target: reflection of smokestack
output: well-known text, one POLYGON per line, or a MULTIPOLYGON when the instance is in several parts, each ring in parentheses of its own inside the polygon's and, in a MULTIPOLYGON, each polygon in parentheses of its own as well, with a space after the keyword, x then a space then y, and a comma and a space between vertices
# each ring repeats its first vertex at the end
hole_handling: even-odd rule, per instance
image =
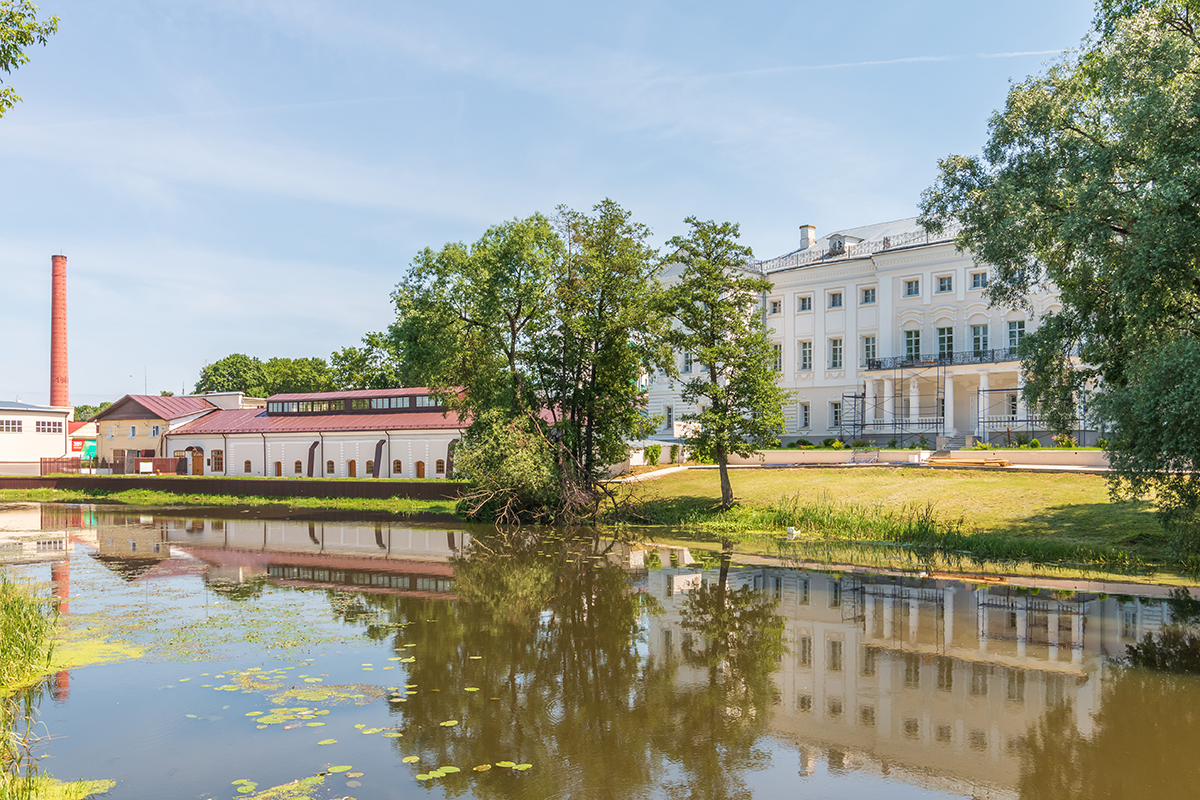
POLYGON ((70 689, 69 670, 61 670, 54 675, 52 693, 53 699, 60 702, 66 701, 69 696, 70 689))
POLYGON ((51 564, 52 595, 57 602, 59 613, 64 615, 69 613, 70 588, 70 563, 68 559, 51 564))
POLYGON ((62 255, 52 255, 52 313, 50 387, 50 405, 56 407, 69 407, 68 353, 67 338, 66 285, 66 257, 62 255))

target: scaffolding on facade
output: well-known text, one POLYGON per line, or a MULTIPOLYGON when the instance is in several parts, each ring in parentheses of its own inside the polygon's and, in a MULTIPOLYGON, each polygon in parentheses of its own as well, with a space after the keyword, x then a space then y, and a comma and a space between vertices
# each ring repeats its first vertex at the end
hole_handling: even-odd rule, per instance
POLYGON ((861 440, 867 437, 877 440, 887 436, 895 440, 897 446, 903 448, 924 439, 931 448, 946 431, 945 398, 946 368, 952 360, 946 356, 918 357, 910 358, 873 359, 868 362, 868 368, 878 373, 891 369, 892 407, 888 407, 888 397, 877 394, 869 396, 864 385, 861 391, 843 393, 841 401, 841 416, 838 427, 840 439, 850 441, 861 440))
MULTIPOLYGON (((1040 435, 1054 434, 1037 407, 1030 408, 1023 398, 1021 388, 978 389, 976 433, 983 441, 1002 440, 1004 444, 1025 444, 1040 435)), ((1086 398, 1079 398, 1072 425, 1077 443, 1083 444, 1088 432, 1086 398)))

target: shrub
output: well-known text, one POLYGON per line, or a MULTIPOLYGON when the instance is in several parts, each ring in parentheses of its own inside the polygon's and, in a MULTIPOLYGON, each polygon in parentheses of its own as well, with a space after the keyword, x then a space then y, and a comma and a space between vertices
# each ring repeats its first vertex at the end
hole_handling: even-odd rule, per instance
POLYGON ((1076 439, 1072 435, 1064 433, 1053 435, 1054 446, 1060 448, 1072 448, 1077 447, 1078 444, 1076 439))
POLYGON ((1096 443, 1096 446, 1104 449, 1108 449, 1108 440, 1105 438, 1099 438, 1096 443))
POLYGON ((891 438, 887 443, 886 447, 889 449, 896 449, 898 446, 898 442, 896 438, 891 438))
POLYGON ((1018 446, 1024 446, 1030 444, 1030 438, 1028 434, 1022 432, 1015 435, 1015 441, 1018 446))
POLYGON ((822 439, 821 446, 826 447, 833 447, 835 442, 839 441, 832 437, 822 439))
POLYGON ((842 450, 846 448, 845 444, 839 440, 834 439, 829 446, 830 447, 835 450, 842 450))
POLYGON ((795 441, 793 444, 800 447, 808 447, 812 446, 812 442, 806 439, 802 438, 795 441))
POLYGON ((930 444, 924 435, 921 435, 918 442, 920 449, 929 449, 930 444))
POLYGON ((1041 447, 1041 443, 1038 439, 1034 438, 1029 443, 1029 447, 1032 449, 1036 449, 1041 447))
POLYGON ((674 464, 678 461, 679 453, 679 445, 675 444, 672 444, 669 449, 669 453, 670 463, 674 464))
POLYGON ((992 445, 990 445, 986 442, 981 439, 975 442, 969 449, 974 450, 987 450, 992 449, 992 445))
POLYGON ((873 446, 871 441, 860 439, 852 441, 851 446, 855 448, 864 448, 873 446))
POLYGON ((658 444, 654 444, 646 447, 644 452, 645 458, 645 463, 651 466, 658 466, 662 450, 662 445, 658 444))

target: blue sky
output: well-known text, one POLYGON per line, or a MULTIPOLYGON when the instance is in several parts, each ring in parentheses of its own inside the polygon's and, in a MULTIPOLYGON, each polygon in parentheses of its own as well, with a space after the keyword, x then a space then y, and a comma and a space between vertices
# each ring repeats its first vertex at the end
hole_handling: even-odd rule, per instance
POLYGON ((447 2, 420 4, 350 0, 42 1, 42 11, 62 18, 60 33, 8 79, 25 100, 0 120, 0 398, 48 402, 50 254, 68 255, 72 403, 93 403, 143 391, 191 389, 201 366, 235 351, 258 356, 323 356, 392 321, 389 293, 420 248, 477 239, 490 224, 565 204, 582 209, 610 196, 651 228, 660 242, 682 231, 685 216, 735 221, 759 258, 794 250, 800 224, 816 224, 819 233, 911 216, 942 155, 979 151, 990 112, 1002 105, 1009 82, 1033 73, 1084 37, 1093 13, 1089 1, 805 3, 607 2, 603 4, 447 2))

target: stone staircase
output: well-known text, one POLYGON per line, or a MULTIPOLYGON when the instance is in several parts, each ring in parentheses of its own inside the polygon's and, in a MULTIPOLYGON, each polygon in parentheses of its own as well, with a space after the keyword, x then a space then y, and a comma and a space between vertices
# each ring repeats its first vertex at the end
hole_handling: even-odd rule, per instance
POLYGON ((967 436, 966 434, 961 434, 957 436, 949 438, 945 443, 944 448, 938 450, 933 453, 932 457, 944 458, 949 457, 949 452, 953 450, 961 450, 965 448, 967 436))

